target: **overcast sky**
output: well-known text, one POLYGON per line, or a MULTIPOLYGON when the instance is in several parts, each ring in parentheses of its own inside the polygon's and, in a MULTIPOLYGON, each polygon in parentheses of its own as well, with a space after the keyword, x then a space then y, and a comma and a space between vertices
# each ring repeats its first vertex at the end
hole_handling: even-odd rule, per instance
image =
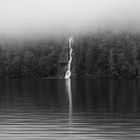
POLYGON ((0 0, 0 34, 11 35, 15 35, 13 36, 32 34, 40 35, 53 33, 76 32, 83 32, 91 30, 106 28, 119 29, 117 28, 124 29, 130 29, 134 31, 140 31, 140 0, 0 0))

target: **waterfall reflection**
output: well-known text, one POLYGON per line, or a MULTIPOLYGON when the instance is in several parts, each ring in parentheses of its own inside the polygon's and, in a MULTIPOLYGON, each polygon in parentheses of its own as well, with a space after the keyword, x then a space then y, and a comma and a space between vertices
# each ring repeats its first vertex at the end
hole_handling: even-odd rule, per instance
POLYGON ((72 108, 73 108, 72 105, 72 97, 71 84, 71 79, 67 79, 66 82, 66 86, 68 98, 69 103, 68 107, 69 111, 69 123, 71 126, 72 122, 72 111, 73 113, 72 108))

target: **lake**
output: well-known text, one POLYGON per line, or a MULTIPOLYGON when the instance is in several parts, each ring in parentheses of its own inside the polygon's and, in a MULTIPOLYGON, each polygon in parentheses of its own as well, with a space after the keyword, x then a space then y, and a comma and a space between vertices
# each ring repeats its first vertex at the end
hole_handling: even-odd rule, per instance
POLYGON ((5 140, 64 140, 97 140, 105 140, 140 139, 140 80, 92 80, 74 79, 70 80, 54 79, 15 79, 13 80, 0 80, 0 139, 5 140))

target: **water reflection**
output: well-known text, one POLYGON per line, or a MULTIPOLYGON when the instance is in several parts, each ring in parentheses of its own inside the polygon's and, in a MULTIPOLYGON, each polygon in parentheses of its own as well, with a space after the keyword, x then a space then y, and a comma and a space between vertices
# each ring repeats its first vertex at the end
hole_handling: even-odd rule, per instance
POLYGON ((140 104, 139 103, 140 95, 139 97, 140 87, 140 81, 130 80, 74 80, 72 84, 73 84, 73 106, 74 112, 87 112, 106 113, 139 113, 140 111, 139 106, 140 104))
POLYGON ((71 79, 66 79, 66 87, 68 96, 69 108, 69 124, 72 125, 72 107, 73 109, 72 104, 72 97, 71 84, 71 79))
POLYGON ((99 139, 104 140, 113 139, 117 140, 118 139, 140 139, 140 94, 140 81, 126 80, 119 81, 117 80, 75 80, 77 79, 69 80, 47 80, 10 80, 0 81, 0 139, 5 140, 14 140, 16 139, 21 140, 25 139, 30 140, 36 139, 38 140, 45 139, 52 140, 61 139, 59 140, 68 139, 80 140, 91 139, 99 139))

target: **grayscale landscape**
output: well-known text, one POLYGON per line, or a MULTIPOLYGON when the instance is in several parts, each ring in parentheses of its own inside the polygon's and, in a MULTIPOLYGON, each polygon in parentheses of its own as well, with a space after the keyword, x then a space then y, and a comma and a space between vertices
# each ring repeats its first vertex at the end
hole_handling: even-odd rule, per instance
POLYGON ((140 47, 140 0, 56 0, 0 0, 0 140, 136 140, 140 139, 140 47))

